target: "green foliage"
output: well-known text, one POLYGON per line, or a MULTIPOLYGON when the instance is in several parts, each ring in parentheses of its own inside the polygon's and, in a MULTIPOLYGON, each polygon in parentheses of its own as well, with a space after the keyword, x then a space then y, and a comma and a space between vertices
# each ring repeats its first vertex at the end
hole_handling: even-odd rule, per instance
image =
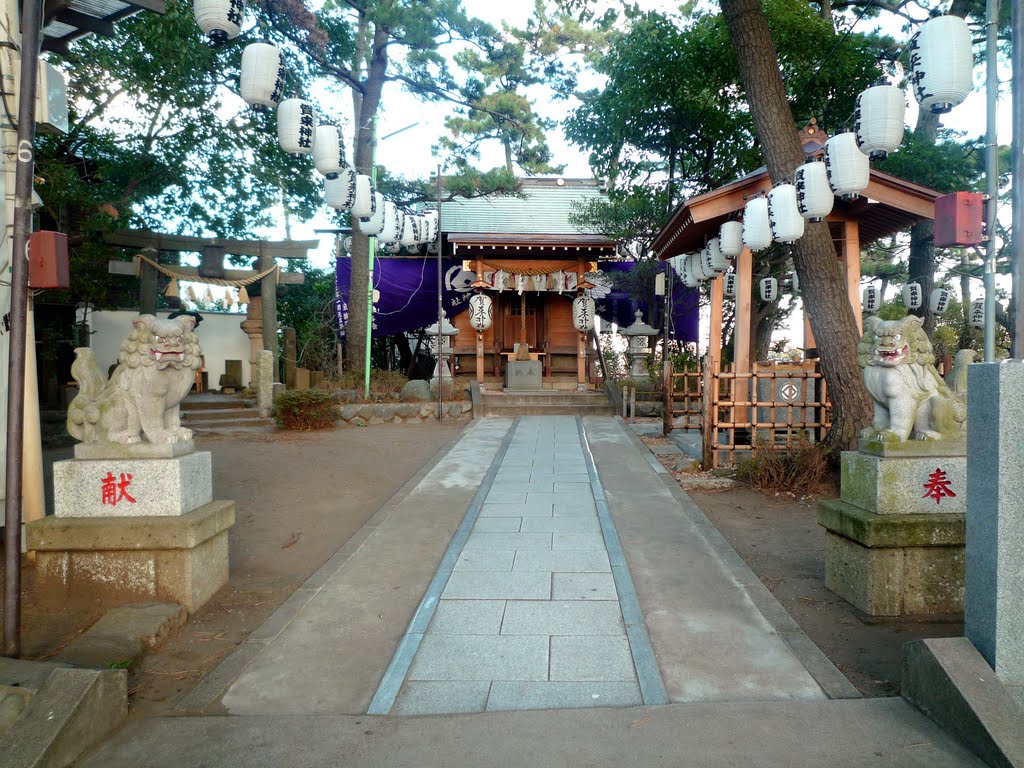
POLYGON ((956 191, 981 191, 983 184, 984 162, 984 150, 982 139, 965 141, 962 134, 951 131, 941 131, 941 141, 932 143, 925 137, 913 132, 906 133, 902 144, 897 152, 889 154, 885 160, 879 161, 874 165, 880 170, 931 188, 942 193, 950 193, 956 191))
POLYGON ((299 366, 331 375, 337 370, 335 319, 334 314, 335 282, 334 270, 320 269, 312 265, 306 260, 294 260, 289 263, 289 271, 301 271, 305 278, 305 283, 288 285, 280 287, 277 306, 279 326, 295 328, 296 334, 296 359, 299 366))
POLYGON ((333 393, 324 390, 312 389, 310 390, 290 390, 282 392, 275 398, 274 405, 275 418, 279 427, 296 431, 309 431, 332 428, 340 415, 336 397, 333 393))
POLYGON ((831 472, 829 455, 823 445, 802 440, 790 447, 775 447, 763 442, 753 449, 750 458, 737 464, 737 477, 759 491, 772 494, 785 493, 800 496, 818 493, 825 487, 831 472))

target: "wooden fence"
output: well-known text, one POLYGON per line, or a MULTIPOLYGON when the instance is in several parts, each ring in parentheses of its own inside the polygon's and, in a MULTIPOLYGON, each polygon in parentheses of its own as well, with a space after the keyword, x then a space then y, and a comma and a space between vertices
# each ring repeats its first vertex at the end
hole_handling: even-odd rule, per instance
POLYGON ((706 470, 732 464, 749 456, 754 448, 785 449, 804 441, 817 442, 822 439, 830 424, 826 382, 816 360, 756 363, 751 371, 737 372, 730 365, 723 369, 705 359, 696 369, 673 372, 671 405, 674 429, 699 430, 702 435, 702 465, 706 470))

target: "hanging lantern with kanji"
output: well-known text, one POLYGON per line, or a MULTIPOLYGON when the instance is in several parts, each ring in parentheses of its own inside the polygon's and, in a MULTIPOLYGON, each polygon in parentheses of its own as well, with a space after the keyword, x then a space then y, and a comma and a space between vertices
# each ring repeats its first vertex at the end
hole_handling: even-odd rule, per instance
POLYGON ((351 209, 356 196, 356 173, 350 168, 343 168, 335 179, 326 179, 324 187, 325 199, 328 206, 336 210, 343 211, 351 209))
POLYGON ((469 319, 471 327, 478 333, 482 333, 491 327, 492 322, 493 304, 491 298, 485 294, 481 293, 476 293, 469 299, 469 319))
POLYGON ((922 108, 939 114, 948 112, 963 101, 972 90, 973 60, 972 34, 963 18, 948 15, 932 18, 923 23, 909 45, 912 83, 915 97, 922 108))
POLYGON ((313 147, 313 163, 316 170, 328 179, 336 178, 341 171, 347 166, 345 155, 345 145, 340 129, 335 125, 328 123, 317 125, 313 147))
POLYGON ((403 221, 403 225, 399 240, 400 244, 404 247, 409 247, 418 243, 418 217, 411 214, 406 214, 403 221))
POLYGON ((811 222, 818 222, 823 220, 831 213, 834 203, 834 194, 829 183, 827 168, 823 162, 815 161, 810 161, 797 168, 794 174, 794 185, 797 191, 797 200, 798 210, 801 216, 811 222))
POLYGON ((768 202, 769 218, 773 239, 781 243, 791 243, 803 236, 805 228, 805 220, 800 214, 797 204, 797 194, 796 187, 791 184, 779 184, 769 193, 768 202))
POLYGON ((865 287, 862 293, 862 309, 864 313, 873 314, 878 313, 881 303, 881 297, 879 287, 872 285, 865 287))
POLYGON ((858 96, 855 113, 855 133, 859 149, 873 160, 884 160, 888 153, 896 151, 903 141, 905 112, 906 108, 903 91, 896 86, 881 84, 866 89, 858 96))
POLYGON ((756 197, 747 202, 744 209, 743 230, 743 244, 752 251, 760 251, 772 244, 772 234, 768 211, 768 202, 766 197, 756 197))
POLYGON ((355 180, 355 193, 351 208, 351 213, 354 218, 367 218, 373 215, 376 210, 376 193, 370 176, 362 174, 357 174, 355 180))
POLYGON ((581 333, 586 333, 593 329, 595 323, 596 307, 594 299, 590 296, 584 294, 578 296, 573 300, 572 307, 573 326, 581 333))
POLYGON ((277 128, 279 145, 287 153, 294 156, 300 156, 312 152, 317 123, 315 107, 312 102, 299 98, 290 98, 284 100, 279 104, 277 112, 277 128))
POLYGON ((361 233, 368 236, 378 236, 384 228, 384 219, 386 206, 384 197, 380 192, 375 192, 375 207, 374 212, 371 216, 358 218, 358 228, 361 233))
POLYGON ((725 275, 724 280, 723 293, 726 298, 735 298, 737 294, 738 277, 737 273, 731 272, 725 275))
POLYGON ((760 296, 762 301, 769 302, 773 302, 777 299, 778 293, 778 282, 776 278, 772 277, 768 277, 760 280, 760 296))
POLYGON ((832 137, 825 144, 825 163, 830 184, 835 194, 845 199, 852 199, 865 190, 870 182, 870 160, 858 147, 856 133, 846 132, 832 137))
POLYGON ((736 221, 727 221, 721 225, 719 233, 719 247, 722 255, 729 259, 734 259, 739 256, 743 248, 743 226, 742 222, 736 221))
POLYGON ((711 238, 707 244, 705 250, 707 260, 706 265, 708 269, 712 276, 723 273, 728 270, 729 264, 727 259, 720 249, 720 238, 711 238))
POLYGON ((239 91, 241 98, 254 109, 263 110, 276 107, 282 97, 285 80, 285 65, 283 56, 277 48, 268 42, 255 42, 246 46, 242 53, 240 70, 239 91))
POLYGON ((945 313, 948 307, 950 296, 950 292, 948 289, 939 287, 934 289, 931 294, 929 302, 929 310, 932 314, 941 315, 945 313))
POLYGON ((923 303, 923 292, 920 284, 915 282, 910 282, 905 285, 901 291, 902 301, 907 308, 913 310, 919 309, 923 303))
POLYGON ((686 286, 692 288, 698 287, 700 283, 700 273, 699 254, 687 254, 683 259, 683 281, 686 286))
POLYGON ((401 230, 401 220, 400 211, 394 203, 390 201, 385 201, 382 228, 378 238, 383 242, 396 242, 400 238, 401 230))
POLYGON ((193 6, 194 18, 202 31, 216 45, 235 39, 240 33, 245 10, 244 0, 194 0, 193 6))
POLYGON ((985 299, 977 299, 971 302, 970 309, 969 319, 971 327, 982 328, 985 326, 985 299))

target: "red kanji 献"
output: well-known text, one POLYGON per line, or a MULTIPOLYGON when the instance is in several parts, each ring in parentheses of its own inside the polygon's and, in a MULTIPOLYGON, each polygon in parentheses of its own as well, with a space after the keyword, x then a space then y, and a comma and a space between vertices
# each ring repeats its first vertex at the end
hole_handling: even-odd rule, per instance
POLYGON ((120 480, 116 479, 110 471, 107 476, 101 479, 101 504, 104 505, 116 506, 117 503, 123 500, 127 501, 134 504, 137 500, 128 493, 128 489, 132 481, 132 475, 129 473, 120 473, 120 480))
POLYGON ((938 468, 934 472, 930 474, 928 480, 923 486, 927 492, 921 498, 933 498, 938 505, 943 497, 956 497, 956 493, 951 489, 949 480, 947 479, 945 471, 938 468))

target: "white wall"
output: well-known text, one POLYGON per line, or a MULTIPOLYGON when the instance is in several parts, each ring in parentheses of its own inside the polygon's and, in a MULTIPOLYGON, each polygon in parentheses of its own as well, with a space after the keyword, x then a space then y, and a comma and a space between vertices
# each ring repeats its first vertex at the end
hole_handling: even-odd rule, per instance
MULTIPOLYGON (((225 360, 234 359, 243 361, 242 375, 243 385, 247 385, 250 376, 249 355, 250 345, 248 337, 240 328, 240 324, 247 316, 243 313, 220 313, 204 312, 202 321, 196 331, 205 360, 205 369, 208 374, 208 384, 211 389, 218 389, 221 375, 225 373, 225 360)), ((106 374, 109 366, 116 362, 120 345, 132 329, 131 322, 139 313, 135 311, 120 310, 116 311, 98 311, 89 315, 91 331, 90 343, 101 371, 106 374)), ((165 317, 168 312, 164 311, 158 316, 165 317)))

